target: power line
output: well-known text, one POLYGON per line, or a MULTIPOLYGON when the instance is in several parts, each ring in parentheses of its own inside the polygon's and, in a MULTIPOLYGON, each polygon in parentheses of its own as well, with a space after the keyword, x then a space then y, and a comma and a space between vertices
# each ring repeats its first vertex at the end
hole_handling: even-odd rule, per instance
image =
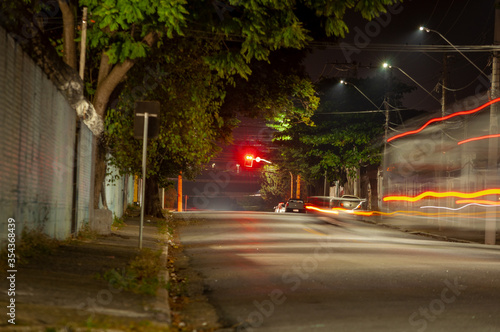
MULTIPOLYGON (((452 52, 456 52, 458 50, 462 52, 489 52, 500 51, 500 45, 454 45, 456 48, 449 45, 419 45, 397 44, 382 44, 372 43, 360 49, 360 51, 381 52, 452 52)), ((311 42, 305 47, 314 49, 316 48, 336 50, 342 50, 355 48, 357 49, 356 45, 352 44, 342 44, 326 42, 311 42)))

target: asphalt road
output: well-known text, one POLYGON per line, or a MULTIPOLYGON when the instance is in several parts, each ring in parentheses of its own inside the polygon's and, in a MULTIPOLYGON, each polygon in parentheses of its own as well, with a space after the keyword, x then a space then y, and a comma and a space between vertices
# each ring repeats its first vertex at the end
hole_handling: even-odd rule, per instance
POLYGON ((180 230, 182 244, 191 260, 190 265, 204 276, 210 302, 216 307, 226 331, 478 331, 500 331, 500 247, 471 244, 444 242, 359 222, 329 222, 309 215, 262 213, 190 213, 191 219, 203 218, 204 222, 190 223, 180 230))

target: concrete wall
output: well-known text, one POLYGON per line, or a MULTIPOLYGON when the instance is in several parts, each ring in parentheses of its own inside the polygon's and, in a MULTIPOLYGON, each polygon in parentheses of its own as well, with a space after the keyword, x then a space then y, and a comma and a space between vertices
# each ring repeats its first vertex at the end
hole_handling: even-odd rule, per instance
POLYGON ((0 112, 2 120, 0 124, 0 137, 2 144, 0 163, 0 220, 2 232, 6 232, 6 225, 8 218, 15 218, 18 231, 26 226, 33 228, 42 228, 51 235, 57 238, 64 238, 71 233, 72 190, 75 134, 76 115, 63 97, 42 72, 11 38, 1 29, 0 34, 0 112))
MULTIPOLYGON (((4 29, 0 28, 0 140, 1 144, 0 169, 0 243, 7 239, 7 223, 9 218, 16 219, 16 233, 20 234, 24 227, 39 228, 52 237, 62 239, 66 238, 92 219, 91 201, 93 186, 93 136, 90 130, 80 121, 63 96, 47 77, 7 34, 4 29)), ((121 185, 107 188, 114 214, 120 217, 123 213, 124 199, 131 203, 133 198, 133 189, 126 199, 123 191, 124 179, 121 185)), ((133 187, 133 181, 128 185, 133 187)))

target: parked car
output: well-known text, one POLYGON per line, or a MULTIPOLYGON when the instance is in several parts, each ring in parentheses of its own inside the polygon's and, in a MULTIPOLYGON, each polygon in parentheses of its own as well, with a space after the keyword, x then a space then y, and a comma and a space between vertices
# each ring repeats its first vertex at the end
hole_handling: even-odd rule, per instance
POLYGON ((274 207, 276 213, 284 213, 285 211, 285 205, 287 205, 283 202, 280 202, 276 207, 275 205, 275 209, 274 207))
POLYGON ((302 199, 292 198, 288 200, 285 206, 285 212, 305 213, 306 212, 304 204, 304 202, 302 199))

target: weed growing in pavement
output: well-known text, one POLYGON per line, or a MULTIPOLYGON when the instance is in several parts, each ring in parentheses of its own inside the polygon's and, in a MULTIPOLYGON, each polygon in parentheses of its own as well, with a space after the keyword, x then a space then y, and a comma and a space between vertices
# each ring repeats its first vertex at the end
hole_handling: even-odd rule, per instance
POLYGON ((158 233, 162 235, 167 235, 172 234, 171 229, 171 228, 168 224, 167 220, 165 219, 158 219, 156 223, 157 223, 158 233))
POLYGON ((124 227, 126 225, 123 218, 124 217, 120 218, 115 215, 113 219, 112 227, 115 227, 116 229, 120 229, 124 227))
POLYGON ((24 228, 21 234, 20 242, 16 247, 16 256, 18 263, 23 264, 28 263, 30 259, 36 258, 44 255, 48 255, 52 253, 61 243, 60 241, 52 238, 43 232, 41 228, 34 229, 24 228))
POLYGON ((159 273, 161 269, 160 258, 162 251, 154 251, 148 248, 145 248, 138 254, 122 272, 112 269, 104 273, 103 278, 110 283, 110 285, 117 289, 123 289, 137 293, 152 295, 155 295, 158 289, 167 287, 166 281, 159 278, 159 273))
MULTIPOLYGON (((20 237, 19 244, 16 245, 16 259, 18 264, 27 264, 31 259, 52 253, 61 243, 61 241, 51 238, 40 229, 33 229, 25 228, 22 232, 20 237)), ((0 251, 0 269, 7 270, 8 254, 7 246, 4 246, 0 251)))
MULTIPOLYGON (((93 317, 89 317, 82 325, 89 331, 112 331, 135 332, 167 332, 172 331, 168 325, 164 324, 153 323, 149 320, 135 321, 129 321, 128 319, 105 317, 106 318, 93 317)), ((76 328, 70 327, 65 327, 64 331, 68 331, 81 330, 76 328)), ((59 329, 58 331, 63 331, 59 329)))
POLYGON ((77 240, 84 241, 93 241, 99 238, 99 236, 98 232, 92 229, 88 223, 85 223, 79 230, 75 239, 77 240))

